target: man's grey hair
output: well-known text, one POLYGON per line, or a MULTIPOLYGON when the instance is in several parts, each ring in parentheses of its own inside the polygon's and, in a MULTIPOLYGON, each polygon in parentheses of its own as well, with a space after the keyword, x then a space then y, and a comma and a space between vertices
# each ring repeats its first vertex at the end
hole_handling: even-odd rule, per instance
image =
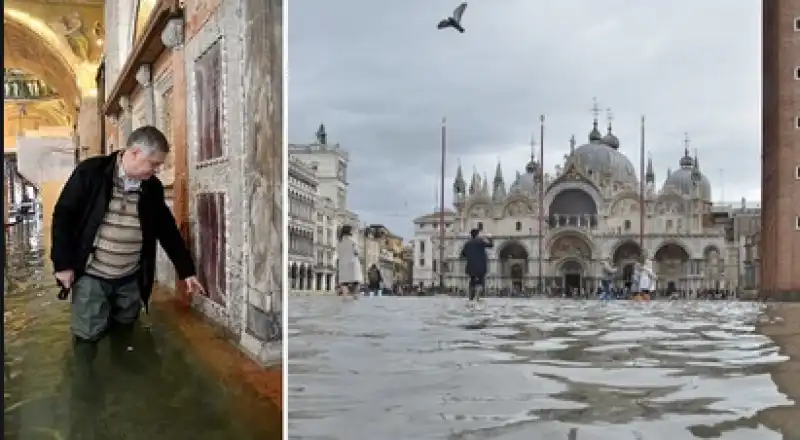
POLYGON ((131 133, 127 140, 126 148, 137 147, 143 150, 149 154, 156 152, 169 153, 170 149, 169 144, 164 134, 157 128, 150 125, 146 125, 138 128, 131 133))

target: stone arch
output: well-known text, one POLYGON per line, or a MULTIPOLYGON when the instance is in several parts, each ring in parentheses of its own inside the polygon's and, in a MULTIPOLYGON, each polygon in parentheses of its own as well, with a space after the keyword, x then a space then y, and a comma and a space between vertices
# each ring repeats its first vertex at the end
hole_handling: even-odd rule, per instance
MULTIPOLYGON (((67 107, 75 115, 75 109, 80 103, 82 95, 78 66, 81 62, 72 53, 70 48, 45 24, 25 13, 14 9, 4 7, 4 68, 19 68, 41 79, 55 90, 58 94, 67 103, 67 107)), ((87 83, 84 88, 91 86, 87 83)))
POLYGON ((576 258, 570 257, 566 257, 557 261, 556 266, 559 274, 577 274, 584 275, 587 271, 587 266, 585 261, 576 258))
POLYGON ((518 217, 526 214, 535 215, 537 207, 535 201, 521 194, 513 194, 508 197, 503 207, 502 212, 504 217, 518 217), (521 209, 522 207, 524 211, 520 213, 521 209))
POLYGON ((547 242, 546 251, 550 260, 558 260, 569 257, 585 261, 590 260, 597 253, 593 242, 583 233, 577 230, 568 230, 564 231, 560 231, 552 236, 547 242))
POLYGON ((578 181, 565 181, 555 185, 549 189, 545 195, 543 203, 544 207, 547 211, 547 214, 553 214, 552 209, 554 200, 559 197, 562 193, 566 192, 579 191, 584 193, 590 197, 593 202, 595 213, 603 206, 603 198, 602 196, 595 187, 587 183, 578 181))
POLYGON ((503 243, 498 249, 497 253, 498 259, 525 259, 529 258, 530 254, 528 250, 525 245, 521 242, 516 240, 510 240, 503 243))
POLYGON ((655 215, 661 215, 673 213, 676 214, 681 214, 685 212, 685 199, 680 194, 673 192, 668 192, 659 196, 656 202, 655 211, 655 215))
POLYGON ((501 278, 510 279, 512 284, 508 287, 521 288, 523 284, 522 280, 529 272, 529 259, 530 255, 524 244, 516 240, 510 240, 505 242, 498 248, 497 257, 499 261, 501 278))
POLYGON ((654 268, 658 276, 658 284, 659 288, 670 288, 670 286, 678 286, 684 284, 684 279, 691 258, 691 254, 686 246, 675 240, 666 240, 660 243, 653 254, 654 268))
POLYGON ((600 205, 586 190, 578 188, 566 188, 559 191, 552 199, 548 205, 548 222, 551 228, 568 226, 572 227, 587 226, 596 227, 598 224, 597 216, 600 205), (588 217, 589 225, 585 224, 588 217))
POLYGON ((686 245, 677 240, 671 239, 667 239, 659 243, 658 246, 654 247, 655 251, 651 256, 652 259, 657 261, 660 258, 666 258, 670 256, 680 256, 687 259, 687 260, 691 258, 691 253, 686 245))
POLYGON ((466 218, 471 219, 483 219, 491 217, 492 213, 491 205, 481 200, 480 200, 469 203, 464 210, 466 214, 466 218))
POLYGON ((640 199, 638 194, 632 191, 624 191, 616 196, 611 203, 608 210, 609 215, 624 215, 632 213, 630 209, 618 212, 624 206, 629 204, 624 202, 632 202, 632 207, 637 213, 641 209, 640 204, 640 199))
POLYGON ((702 253, 703 257, 707 259, 714 252, 716 252, 717 256, 721 256, 722 255, 721 251, 717 245, 713 244, 707 244, 703 249, 702 253))
POLYGON ((610 260, 616 265, 633 261, 639 261, 641 258, 643 253, 641 248, 637 242, 631 239, 621 239, 614 245, 609 253, 610 260))

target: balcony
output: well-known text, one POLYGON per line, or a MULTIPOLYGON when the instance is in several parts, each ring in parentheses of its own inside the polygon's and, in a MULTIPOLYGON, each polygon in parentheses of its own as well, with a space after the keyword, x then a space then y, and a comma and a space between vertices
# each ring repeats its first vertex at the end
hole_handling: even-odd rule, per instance
POLYGON ((59 98, 55 90, 36 77, 14 69, 4 69, 4 101, 10 101, 45 100, 59 98))

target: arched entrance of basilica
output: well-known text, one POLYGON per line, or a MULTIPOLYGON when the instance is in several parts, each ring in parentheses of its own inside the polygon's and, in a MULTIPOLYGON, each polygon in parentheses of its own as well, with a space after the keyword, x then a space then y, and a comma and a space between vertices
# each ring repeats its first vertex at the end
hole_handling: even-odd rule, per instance
POLYGON ((584 269, 580 262, 576 260, 567 260, 562 263, 559 270, 562 280, 562 285, 568 295, 572 295, 576 291, 580 291, 584 286, 584 269))
POLYGON ((504 244, 501 248, 498 254, 500 265, 500 279, 502 288, 509 288, 516 291, 521 291, 525 285, 525 277, 528 272, 528 253, 522 244, 516 241, 511 241, 504 244))
POLYGON ((688 283, 688 270, 690 262, 690 256, 688 252, 685 248, 678 244, 669 242, 663 245, 654 253, 654 269, 658 275, 657 289, 680 288, 686 288, 688 283))
POLYGON ((618 245, 612 255, 612 264, 618 271, 615 280, 615 287, 630 287, 634 273, 636 262, 641 261, 642 254, 641 249, 637 243, 633 241, 626 241, 618 245))
POLYGON ((564 292, 570 293, 573 288, 582 289, 580 288, 590 289, 594 288, 595 281, 587 271, 592 257, 592 248, 586 237, 577 233, 568 232, 559 235, 549 244, 550 254, 550 260, 555 263, 556 270, 550 281, 551 285, 565 289, 564 292))

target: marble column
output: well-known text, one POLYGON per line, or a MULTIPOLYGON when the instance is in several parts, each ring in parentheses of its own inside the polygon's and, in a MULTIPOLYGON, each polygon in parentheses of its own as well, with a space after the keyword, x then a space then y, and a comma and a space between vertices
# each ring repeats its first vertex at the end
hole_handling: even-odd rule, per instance
MULTIPOLYGON (((188 181, 187 142, 187 115, 186 74, 184 44, 184 21, 180 18, 173 18, 168 23, 161 35, 162 41, 167 49, 171 51, 171 73, 173 93, 169 103, 164 104, 172 106, 170 114, 171 148, 173 169, 172 200, 173 214, 185 241, 191 244, 191 227, 189 219, 188 181)), ((174 286, 181 296, 185 293, 183 283, 178 283, 174 286)))
POLYGON ((281 359, 282 322, 283 318, 281 296, 284 273, 282 269, 283 206, 281 202, 283 189, 282 88, 283 67, 282 62, 282 0, 243 0, 243 16, 247 18, 244 34, 244 114, 253 120, 245 120, 246 131, 244 135, 245 157, 245 188, 248 210, 245 214, 250 226, 247 232, 245 253, 249 261, 247 277, 248 302, 246 309, 245 329, 242 333, 242 345, 253 351, 263 363, 277 362, 281 359))
POLYGON ((81 151, 81 158, 96 156, 101 154, 100 147, 100 125, 98 109, 98 101, 96 97, 86 97, 81 100, 78 110, 77 121, 77 133, 81 151))

